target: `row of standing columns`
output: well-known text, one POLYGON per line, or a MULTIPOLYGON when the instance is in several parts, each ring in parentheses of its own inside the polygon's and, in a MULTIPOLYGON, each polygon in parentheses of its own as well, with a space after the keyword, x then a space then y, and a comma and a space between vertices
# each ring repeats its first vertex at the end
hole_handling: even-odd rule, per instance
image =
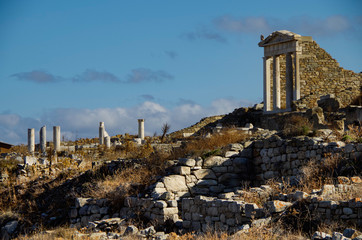
MULTIPOLYGON (((106 133, 104 122, 100 122, 99 129, 99 143, 100 145, 104 145, 108 148, 110 148, 111 143, 111 139, 107 132, 106 133)), ((144 135, 145 137, 144 130, 144 124, 145 120, 143 119, 138 119, 138 138, 140 138, 142 142, 143 140, 144 142, 144 135)))
MULTIPOLYGON (((111 139, 107 132, 105 130, 104 122, 100 122, 99 131, 99 144, 102 145, 106 145, 107 148, 110 148, 111 143, 111 139)), ((61 150, 60 146, 61 144, 60 136, 61 134, 60 130, 60 126, 54 126, 53 129, 53 138, 54 150, 57 152, 61 150)), ((35 151, 35 128, 30 128, 32 129, 28 129, 28 151, 33 154, 35 151)), ((40 147, 41 153, 45 153, 46 151, 46 126, 42 126, 39 132, 40 140, 40 147)), ((140 138, 143 142, 144 138, 144 119, 138 119, 138 138, 140 138)))
MULTIPOLYGON (((276 55, 272 56, 267 56, 263 57, 264 79, 264 111, 277 111, 281 109, 281 95, 280 72, 280 55, 276 55), (273 108, 271 108, 271 82, 270 75, 271 60, 273 60, 273 108)), ((300 90, 299 67, 299 54, 296 52, 290 52, 286 54, 286 109, 289 110, 291 109, 292 101, 300 99, 300 90), (292 59, 292 55, 294 55, 294 62, 292 59), (294 64, 294 69, 292 68, 294 64)))
MULTIPOLYGON (((53 129, 53 137, 54 151, 58 152, 62 149, 60 147, 61 143, 61 137, 60 126, 54 126, 53 129)), ((28 151, 33 154, 35 151, 35 130, 35 128, 28 129, 28 151)), ((47 143, 46 138, 46 126, 42 126, 44 127, 41 127, 39 133, 40 145, 40 149, 41 153, 45 153, 46 151, 46 147, 47 143)))

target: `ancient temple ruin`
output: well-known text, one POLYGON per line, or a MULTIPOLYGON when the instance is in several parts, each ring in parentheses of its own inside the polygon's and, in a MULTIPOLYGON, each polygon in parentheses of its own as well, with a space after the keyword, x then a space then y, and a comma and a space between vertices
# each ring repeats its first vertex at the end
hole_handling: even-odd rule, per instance
POLYGON ((308 108, 314 107, 318 99, 322 96, 332 94, 341 102, 341 106, 348 106, 361 92, 362 74, 341 68, 336 60, 334 59, 309 36, 302 36, 286 30, 282 30, 274 32, 260 42, 259 46, 264 48, 263 66, 264 72, 263 79, 264 77, 264 112, 269 113, 285 111, 290 111, 293 107, 293 102, 301 104, 308 108))

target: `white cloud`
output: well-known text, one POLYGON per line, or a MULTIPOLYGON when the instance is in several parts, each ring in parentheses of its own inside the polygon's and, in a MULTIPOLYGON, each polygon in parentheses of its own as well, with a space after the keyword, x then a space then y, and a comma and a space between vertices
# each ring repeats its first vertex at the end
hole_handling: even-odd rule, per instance
POLYGON ((155 102, 149 101, 145 101, 141 104, 128 108, 113 108, 81 109, 69 108, 51 109, 45 112, 40 120, 25 118, 15 114, 0 114, 0 141, 8 142, 12 144, 27 143, 27 128, 35 128, 37 142, 38 140, 38 132, 41 126, 47 125, 47 139, 52 140, 52 126, 60 126, 62 135, 66 139, 73 140, 77 137, 85 137, 92 138, 98 136, 98 130, 99 122, 105 122, 105 128, 110 135, 122 134, 126 133, 133 134, 137 134, 138 128, 138 118, 145 118, 145 134, 150 136, 156 132, 160 133, 162 125, 167 122, 171 125, 171 131, 175 131, 189 126, 197 122, 202 118, 209 116, 229 113, 238 107, 251 105, 249 102, 232 99, 217 99, 208 106, 204 107, 189 100, 182 100, 179 105, 169 109, 155 102))

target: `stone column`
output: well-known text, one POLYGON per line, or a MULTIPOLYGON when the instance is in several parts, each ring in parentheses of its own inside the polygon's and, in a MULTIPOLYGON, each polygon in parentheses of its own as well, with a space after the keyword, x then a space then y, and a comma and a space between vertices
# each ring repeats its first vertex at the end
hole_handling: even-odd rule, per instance
POLYGON ((271 110, 270 105, 270 90, 271 92, 270 85, 270 68, 271 58, 267 57, 263 57, 263 73, 264 85, 263 83, 264 91, 264 95, 263 93, 264 101, 264 111, 269 111, 271 110))
POLYGON ((34 128, 30 128, 32 129, 28 129, 28 149, 29 153, 33 154, 35 150, 35 133, 34 135, 35 131, 34 128))
POLYGON ((141 138, 141 140, 144 140, 144 119, 138 119, 138 126, 139 124, 138 129, 138 138, 141 138))
POLYGON ((278 110, 281 108, 280 101, 280 69, 279 60, 279 56, 273 56, 273 111, 278 110))
POLYGON ((54 150, 55 152, 59 152, 61 149, 60 150, 61 141, 61 137, 60 126, 53 126, 53 138, 54 150))
POLYGON ((104 122, 100 122, 99 131, 99 145, 103 145, 104 144, 105 130, 104 126, 104 122))
POLYGON ((291 106, 293 98, 293 72, 292 53, 287 53, 286 56, 286 109, 289 110, 291 109, 291 106))
POLYGON ((106 149, 107 147, 109 149, 111 145, 111 141, 109 140, 111 140, 110 136, 107 136, 104 138, 105 140, 106 149))
POLYGON ((294 80, 294 87, 293 100, 297 100, 300 99, 300 85, 299 68, 299 56, 298 52, 294 52, 294 75, 295 73, 294 80))
POLYGON ((41 153, 45 153, 46 151, 46 126, 42 126, 44 127, 41 127, 39 134, 40 143, 40 147, 41 153))

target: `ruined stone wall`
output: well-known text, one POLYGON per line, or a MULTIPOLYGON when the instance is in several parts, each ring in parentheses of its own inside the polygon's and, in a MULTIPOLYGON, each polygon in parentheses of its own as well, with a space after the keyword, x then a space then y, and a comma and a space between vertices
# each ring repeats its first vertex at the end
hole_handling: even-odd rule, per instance
MULTIPOLYGON (((343 107, 348 105, 361 93, 362 79, 362 74, 343 69, 336 60, 332 58, 329 54, 314 41, 301 41, 302 51, 299 61, 300 73, 300 94, 301 99, 300 102, 310 108, 317 105, 317 100, 322 96, 329 94, 334 94, 340 101, 343 107)), ((286 62, 285 55, 281 55, 279 60, 280 64, 281 98, 281 105, 283 110, 285 108, 286 96, 286 79, 285 75, 286 71, 286 62)), ((273 103, 273 83, 272 79, 273 68, 273 64, 271 64, 270 72, 271 74, 271 106, 273 103)), ((291 57, 294 63, 294 56, 291 57)))
POLYGON ((307 106, 310 107, 316 106, 316 103, 320 96, 331 94, 335 94, 336 98, 339 99, 344 107, 351 103, 353 99, 357 97, 360 93, 360 89, 362 85, 362 73, 355 73, 352 71, 343 69, 336 60, 331 57, 324 49, 320 48, 318 44, 314 41, 311 42, 302 42, 302 54, 300 58, 300 70, 301 92, 301 98, 305 98, 307 106))
POLYGON ((302 167, 306 165, 310 161, 314 161, 318 162, 330 157, 341 157, 352 160, 361 159, 362 157, 362 144, 348 144, 346 145, 342 142, 323 142, 321 138, 296 137, 288 140, 279 138, 279 137, 275 135, 267 139, 254 142, 253 158, 254 170, 256 178, 256 183, 263 184, 268 180, 273 178, 278 179, 297 180, 302 171, 302 167))

